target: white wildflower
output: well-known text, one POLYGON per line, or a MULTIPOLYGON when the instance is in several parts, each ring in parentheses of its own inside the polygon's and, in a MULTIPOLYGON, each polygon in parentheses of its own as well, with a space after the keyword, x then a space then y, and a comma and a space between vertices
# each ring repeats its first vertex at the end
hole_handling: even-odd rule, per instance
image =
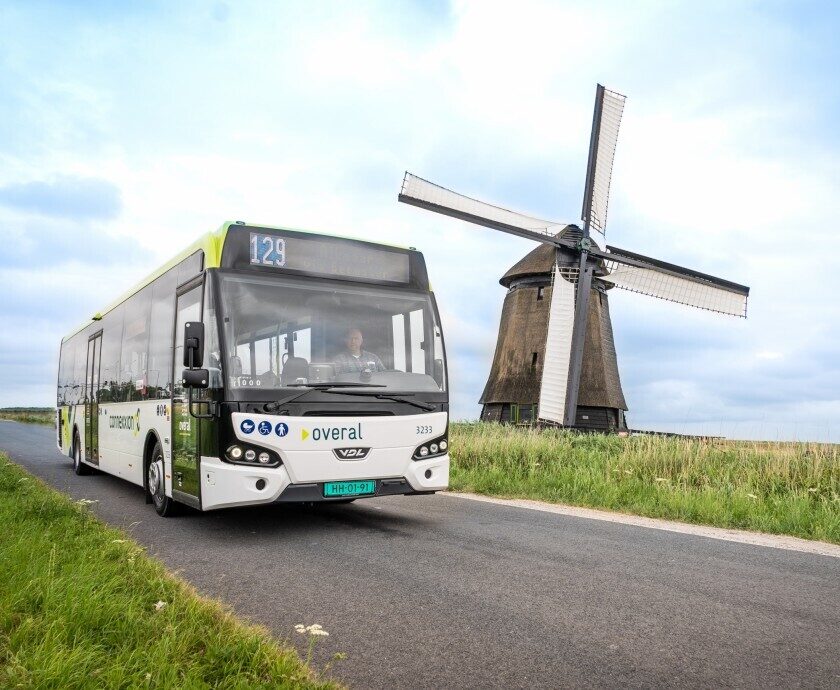
POLYGON ((161 610, 167 606, 167 603, 161 600, 158 600, 154 605, 154 607, 156 611, 160 611, 161 610))
POLYGON ((756 499, 758 498, 758 496, 752 493, 747 493, 746 495, 751 498, 756 499))
POLYGON ((303 634, 308 634, 312 636, 329 636, 329 633, 323 629, 323 627, 319 624, 314 624, 307 626, 302 625, 304 624, 296 624, 295 627, 296 632, 303 634))
POLYGON ((625 474, 630 475, 632 474, 632 470, 625 469, 624 472, 625 474))
POLYGON ((666 478, 656 477, 655 480, 657 482, 666 482, 669 480, 666 478))
POLYGON ((813 487, 808 489, 808 492, 814 493, 818 491, 819 490, 815 487, 813 487))

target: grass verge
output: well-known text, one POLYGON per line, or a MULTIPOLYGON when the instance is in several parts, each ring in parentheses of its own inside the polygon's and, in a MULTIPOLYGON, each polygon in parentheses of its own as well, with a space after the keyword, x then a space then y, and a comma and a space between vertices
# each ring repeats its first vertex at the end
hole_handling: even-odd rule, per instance
POLYGON ((452 464, 450 489, 511 498, 525 498, 597 508, 716 526, 791 535, 840 544, 840 446, 808 443, 741 442, 649 436, 627 437, 575 434, 559 430, 516 428, 488 423, 462 424, 450 425, 452 464))
POLYGON ((56 411, 52 408, 38 408, 12 407, 10 408, 0 408, 0 419, 4 419, 14 421, 26 423, 41 424, 50 426, 54 426, 56 418, 56 411))
POLYGON ((220 603, 201 598, 189 585, 175 578, 121 531, 103 525, 84 506, 49 488, 0 454, 0 521, 7 527, 0 532, 0 687, 52 687, 56 688, 107 687, 274 688, 333 688, 338 686, 320 679, 302 661, 295 650, 280 648, 264 629, 237 621, 220 603))

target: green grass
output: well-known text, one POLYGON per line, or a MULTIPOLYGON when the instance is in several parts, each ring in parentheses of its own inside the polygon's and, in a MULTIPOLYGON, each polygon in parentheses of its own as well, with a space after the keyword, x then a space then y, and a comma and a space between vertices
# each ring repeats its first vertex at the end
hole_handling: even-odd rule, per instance
POLYGON ((559 430, 516 428, 494 424, 451 424, 451 489, 497 496, 535 499, 611 510, 715 526, 783 534, 840 543, 840 446, 805 443, 740 442, 651 436, 625 437, 575 434, 559 430))
POLYGON ((274 688, 278 687, 335 688, 308 668, 293 649, 279 647, 263 629, 237 621, 221 604, 199 597, 191 587, 171 575, 122 532, 102 524, 85 507, 50 489, 0 454, 0 519, 5 527, 0 534, 0 687, 75 688, 274 688))
POLYGON ((56 417, 56 411, 52 408, 11 407, 9 408, 0 408, 0 419, 5 419, 13 421, 54 426, 56 417))

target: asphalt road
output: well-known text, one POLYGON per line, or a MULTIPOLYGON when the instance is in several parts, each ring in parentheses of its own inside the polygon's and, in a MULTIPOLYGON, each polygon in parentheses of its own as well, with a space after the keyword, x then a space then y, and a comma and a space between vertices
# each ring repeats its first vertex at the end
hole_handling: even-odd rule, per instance
POLYGON ((495 505, 446 496, 393 497, 320 508, 287 506, 229 510, 169 519, 158 518, 138 488, 108 476, 77 477, 55 449, 52 429, 1 422, 0 447, 29 470, 72 497, 98 500, 93 509, 103 520, 126 529, 154 555, 204 593, 224 600, 238 612, 303 648, 293 625, 319 623, 331 634, 318 643, 314 660, 321 665, 336 651, 349 655, 333 667, 334 676, 354 687, 409 688, 484 687, 840 687, 840 559, 495 505))

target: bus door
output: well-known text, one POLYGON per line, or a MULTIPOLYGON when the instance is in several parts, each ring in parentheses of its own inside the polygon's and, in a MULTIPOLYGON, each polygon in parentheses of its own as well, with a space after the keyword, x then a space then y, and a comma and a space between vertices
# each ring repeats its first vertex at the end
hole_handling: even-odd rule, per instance
POLYGON ((86 363, 85 391, 84 395, 85 413, 85 432, 84 457, 85 461, 97 465, 99 464, 98 423, 99 412, 98 407, 98 397, 102 336, 102 331, 100 331, 89 338, 86 363))
POLYGON ((191 282, 179 289, 177 297, 174 338, 172 420, 172 480, 173 498, 196 508, 200 508, 199 437, 199 420, 190 414, 187 391, 181 383, 183 370, 184 332, 184 323, 200 321, 203 289, 203 282, 200 280, 191 282))

